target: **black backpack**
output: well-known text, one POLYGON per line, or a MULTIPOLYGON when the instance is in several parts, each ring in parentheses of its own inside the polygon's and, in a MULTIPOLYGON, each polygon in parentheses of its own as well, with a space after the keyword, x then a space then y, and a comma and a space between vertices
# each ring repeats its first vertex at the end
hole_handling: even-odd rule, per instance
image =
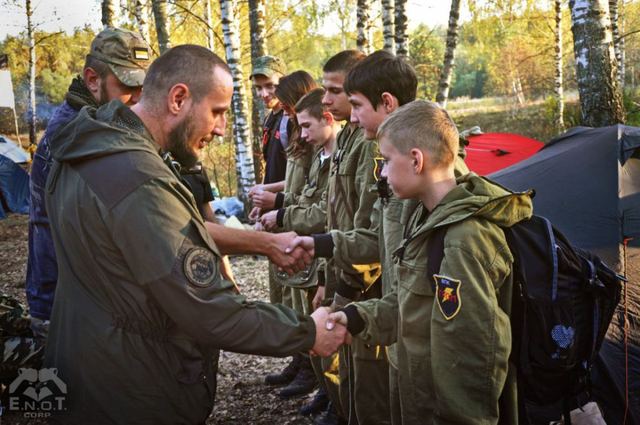
MULTIPOLYGON (((611 270, 595 255, 576 248, 544 217, 534 216, 509 228, 503 228, 507 242, 514 258, 513 275, 513 293, 511 317, 512 335, 512 351, 510 359, 517 367, 519 414, 521 424, 546 424, 563 416, 566 424, 571 424, 569 411, 590 401, 591 384, 590 379, 591 369, 619 300, 623 278, 611 270)), ((446 226, 435 228, 428 242, 428 277, 438 273, 444 254, 444 240, 446 226)))

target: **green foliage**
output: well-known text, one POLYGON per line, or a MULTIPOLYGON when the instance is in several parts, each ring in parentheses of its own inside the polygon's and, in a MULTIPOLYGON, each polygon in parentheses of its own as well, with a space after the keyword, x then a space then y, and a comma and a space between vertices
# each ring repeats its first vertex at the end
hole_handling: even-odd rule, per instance
POLYGON ((623 100, 624 106, 626 113, 626 124, 633 126, 640 126, 640 88, 637 87, 633 88, 625 88, 623 95, 623 100))
POLYGON ((426 25, 421 24, 410 34, 409 41, 409 55, 416 72, 418 79, 418 97, 433 100, 435 98, 444 55, 444 42, 445 34, 437 29, 429 29, 426 25))

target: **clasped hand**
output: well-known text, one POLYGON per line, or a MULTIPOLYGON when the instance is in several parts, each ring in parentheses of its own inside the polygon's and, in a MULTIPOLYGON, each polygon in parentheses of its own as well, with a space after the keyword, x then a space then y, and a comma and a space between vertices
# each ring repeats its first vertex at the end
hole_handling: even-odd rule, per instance
POLYGON ((321 307, 314 311, 311 316, 316 326, 316 333, 315 342, 310 354, 319 355, 317 356, 326 357, 336 352, 341 345, 351 343, 351 336, 346 328, 347 320, 346 315, 342 312, 333 312, 329 307, 321 307))

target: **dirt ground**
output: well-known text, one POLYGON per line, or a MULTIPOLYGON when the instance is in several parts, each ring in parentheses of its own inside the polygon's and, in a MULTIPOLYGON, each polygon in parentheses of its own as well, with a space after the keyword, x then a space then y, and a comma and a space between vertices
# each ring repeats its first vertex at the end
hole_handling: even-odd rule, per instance
MULTIPOLYGON (((280 370, 286 365, 287 359, 245 355, 222 351, 220 359, 216 402, 209 425, 220 424, 267 424, 300 425, 310 424, 311 420, 297 414, 299 407, 312 396, 285 400, 277 396, 277 389, 263 384, 263 377, 268 373, 280 370)), ((0 221, 0 290, 15 296, 25 302, 24 285, 26 275, 28 221, 27 216, 11 214, 5 219, 0 221)), ((244 294, 250 299, 268 300, 268 283, 267 262, 265 258, 235 257, 231 261, 238 284, 244 294)), ((32 425, 44 423, 37 420, 29 420, 18 414, 5 412, 5 416, 0 416, 0 425, 32 425)))

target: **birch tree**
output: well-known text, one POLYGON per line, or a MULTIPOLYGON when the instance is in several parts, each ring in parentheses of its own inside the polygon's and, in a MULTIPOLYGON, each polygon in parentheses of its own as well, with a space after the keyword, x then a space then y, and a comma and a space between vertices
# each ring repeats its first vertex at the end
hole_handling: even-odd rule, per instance
POLYGON ((561 132, 565 128, 563 116, 564 112, 563 81, 563 62, 562 58, 563 52, 562 15, 562 0, 554 0, 555 6, 555 70, 554 87, 557 104, 556 119, 556 126, 561 132))
MULTIPOLYGON (((249 13, 251 49, 251 57, 252 67, 255 66, 256 59, 267 54, 266 42, 265 19, 265 4, 264 0, 249 0, 249 13)), ((261 99, 257 95, 252 95, 252 122, 253 144, 253 159, 255 176, 257 181, 262 181, 263 174, 262 153, 262 123, 266 115, 264 105, 261 99)))
POLYGON ((171 47, 168 27, 167 4, 167 0, 152 0, 152 7, 154 18, 157 37, 160 53, 161 54, 163 53, 171 47))
POLYGON ((238 21, 234 16, 237 9, 236 0, 220 0, 221 12, 221 21, 227 62, 231 70, 233 78, 234 91, 232 100, 233 122, 233 136, 235 140, 236 169, 238 190, 238 196, 243 202, 247 203, 249 190, 255 183, 255 177, 250 129, 247 118, 248 114, 245 89, 243 84, 244 80, 242 68, 240 62, 240 43, 238 21))
POLYGON ((213 28, 213 24, 211 4, 211 0, 205 0, 206 5, 205 10, 205 19, 207 26, 207 45, 210 50, 214 52, 215 44, 215 38, 213 28))
POLYGON ((458 24, 460 12, 461 0, 452 0, 451 5, 444 58, 444 61, 438 85, 438 91, 436 97, 436 102, 444 108, 446 108, 453 71, 455 54, 458 38, 458 24))
POLYGON ((617 77, 617 66, 615 58, 608 3, 604 0, 569 0, 571 15, 577 80, 582 113, 582 125, 595 127, 606 126, 624 122, 625 114, 617 77))
POLYGON ((370 37, 371 20, 370 19, 370 4, 369 0, 357 0, 357 49, 368 55, 371 51, 371 45, 372 41, 370 37))
POLYGON ((383 29, 383 38, 384 42, 383 49, 395 55, 394 24, 394 0, 381 0, 381 10, 383 29))
POLYGON ((102 0, 101 4, 101 8, 102 16, 101 20, 103 27, 115 26, 116 19, 117 15, 117 8, 116 0, 102 0))
POLYGON ((134 0, 133 10, 133 14, 135 21, 136 27, 138 31, 147 43, 150 43, 149 13, 147 0, 134 0))
POLYGON ((409 54, 409 41, 407 29, 406 0, 395 0, 395 34, 396 54, 400 57, 407 58, 409 54))
POLYGON ((624 85, 624 75, 623 44, 624 42, 621 36, 620 20, 622 16, 619 12, 618 0, 609 0, 609 10, 611 22, 612 35, 613 39, 615 53, 618 69, 618 78, 621 90, 624 85))
POLYGON ((27 32, 29 56, 29 113, 28 117, 29 125, 29 141, 30 145, 36 145, 36 87, 35 83, 36 77, 36 52, 33 16, 33 10, 31 0, 26 0, 25 4, 25 8, 27 20, 27 32))

